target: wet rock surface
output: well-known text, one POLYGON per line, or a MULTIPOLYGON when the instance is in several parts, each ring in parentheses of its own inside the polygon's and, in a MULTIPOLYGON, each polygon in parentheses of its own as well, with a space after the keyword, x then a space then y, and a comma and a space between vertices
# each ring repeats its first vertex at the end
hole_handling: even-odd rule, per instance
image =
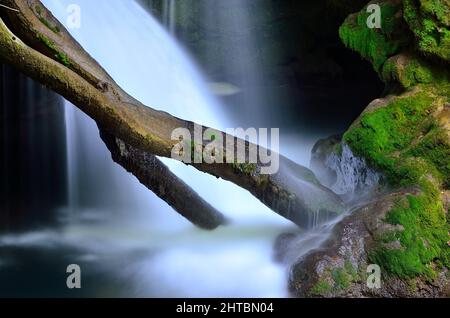
MULTIPOLYGON (((401 279, 397 277, 385 274, 381 268, 381 288, 369 288, 367 282, 371 273, 366 273, 370 264, 369 255, 373 247, 378 244, 382 234, 392 230, 393 226, 383 222, 387 212, 391 209, 396 200, 408 194, 415 194, 416 189, 409 189, 384 195, 361 207, 357 208, 348 216, 336 225, 331 236, 320 248, 313 251, 303 257, 292 266, 289 284, 291 292, 297 297, 446 297, 450 296, 449 272, 444 269, 433 280, 427 280, 423 278, 401 279)), ((385 248, 401 248, 394 244, 388 243, 385 248)))

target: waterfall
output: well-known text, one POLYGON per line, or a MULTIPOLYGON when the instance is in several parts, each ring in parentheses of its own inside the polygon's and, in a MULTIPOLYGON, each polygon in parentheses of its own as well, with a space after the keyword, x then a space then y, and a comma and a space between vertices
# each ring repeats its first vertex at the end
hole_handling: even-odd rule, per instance
MULTIPOLYGON (((64 246, 81 246, 86 254, 79 257, 100 259, 96 266, 105 270, 112 265, 114 275, 132 287, 131 295, 171 296, 274 297, 285 296, 287 280, 282 267, 274 263, 271 257, 273 242, 279 233, 294 228, 292 224, 273 212, 248 192, 231 183, 200 172, 179 162, 161 158, 166 165, 205 199, 233 220, 232 224, 209 233, 195 228, 137 181, 135 177, 113 162, 110 154, 98 135, 98 130, 94 122, 68 102, 66 102, 67 137, 70 171, 70 205, 76 205, 77 209, 69 208, 76 215, 58 231, 66 234, 57 240, 58 234, 49 233, 49 239, 64 246), (129 261, 124 264, 118 263, 126 254, 129 261), (142 255, 135 260, 135 253, 142 255), (156 280, 159 288, 153 287, 156 280), (105 262, 102 257, 109 257, 105 262)), ((106 70, 121 87, 146 105, 201 124, 221 129, 233 127, 221 102, 216 99, 196 65, 163 27, 134 1, 112 0, 44 0, 43 2, 63 24, 66 20, 66 9, 68 4, 78 4, 81 9, 81 29, 68 29, 72 35, 106 70)))
MULTIPOLYGON (((278 235, 287 231, 298 233, 298 229, 263 205, 248 192, 232 184, 168 159, 162 160, 205 199, 234 221, 228 226, 219 228, 212 233, 195 228, 144 187, 130 174, 111 160, 111 155, 99 137, 96 123, 67 101, 65 103, 69 208, 69 220, 62 215, 56 226, 45 224, 25 233, 0 236, 0 248, 21 252, 9 254, 4 264, 14 264, 19 281, 10 278, 15 275, 1 276, 3 289, 17 291, 20 295, 42 291, 38 286, 51 295, 74 297, 94 296, 99 297, 123 296, 155 297, 287 297, 287 281, 285 269, 272 261, 273 243, 278 235), (80 264, 83 269, 83 288, 80 294, 67 289, 60 275, 67 264, 80 264), (44 284, 40 280, 43 267, 45 280, 62 283, 44 284)), ((202 74, 170 34, 134 1, 114 0, 44 0, 43 2, 63 24, 67 19, 67 5, 78 4, 81 10, 81 28, 68 30, 126 91, 149 106, 198 123, 221 129, 233 126, 222 105, 212 94, 202 74)), ((319 246, 329 235, 330 223, 322 226, 317 212, 311 222, 312 231, 299 234, 298 247, 290 250, 298 257, 319 246)), ((170 29, 174 30, 175 0, 167 2, 166 13, 170 29)))
MULTIPOLYGON (((231 88, 230 92, 239 93, 237 97, 240 105, 238 115, 235 119, 240 121, 245 125, 255 126, 268 125, 270 120, 269 114, 273 111, 273 105, 266 102, 271 97, 271 93, 267 92, 268 87, 265 85, 264 76, 261 71, 260 43, 258 43, 259 34, 255 34, 253 23, 255 19, 254 14, 259 14, 255 1, 247 0, 228 0, 226 1, 204 1, 203 14, 201 23, 214 34, 215 43, 223 52, 204 52, 214 63, 222 67, 220 74, 216 74, 216 80, 223 86, 231 88), (221 83, 224 79, 226 83, 221 83)), ((190 5, 185 1, 184 6, 190 5)))
POLYGON ((44 2, 62 23, 67 18, 66 7, 70 4, 78 4, 80 8, 81 28, 68 30, 83 47, 90 54, 102 65, 121 87, 133 96, 145 104, 157 109, 167 111, 173 115, 214 127, 224 124, 224 113, 222 107, 210 93, 205 81, 195 65, 183 50, 158 22, 135 2, 118 0, 92 2, 84 0, 71 1, 61 0, 48 0, 44 2))
POLYGON ((164 24, 171 34, 175 34, 176 30, 175 17, 176 19, 176 0, 164 0, 163 3, 163 22, 164 24))
MULTIPOLYGON (((88 0, 45 0, 44 3, 60 21, 65 22, 67 5, 75 3, 81 7, 81 29, 68 29, 79 43, 99 62, 121 87, 143 103, 157 109, 166 111, 178 117, 222 130, 233 126, 230 120, 225 114, 224 106, 215 97, 210 90, 206 81, 194 63, 177 43, 157 21, 135 2, 117 0, 92 2, 88 0)), ((286 222, 246 191, 231 183, 197 171, 193 168, 169 159, 160 158, 166 165, 205 199, 220 210, 233 218, 247 219, 252 222, 273 222, 286 225, 286 222), (236 200, 228 200, 229 196, 236 200)), ((82 153, 99 151, 91 145, 77 151, 82 153)), ((87 130, 80 127, 79 134, 87 134, 87 130)), ((97 183, 99 189, 108 185, 97 183)), ((95 141, 91 138, 86 137, 87 143, 95 141)), ((87 125, 81 122, 77 125, 87 125)))
POLYGON ((77 134, 76 127, 75 110, 71 104, 65 101, 64 106, 65 123, 66 133, 66 151, 67 161, 66 165, 67 173, 67 188, 68 212, 72 215, 79 205, 78 177, 78 172, 77 165, 74 158, 76 158, 77 154, 77 134))
POLYGON ((334 152, 332 152, 325 161, 325 165, 333 171, 336 172, 336 182, 331 187, 332 190, 338 194, 344 195, 351 200, 356 195, 367 195, 377 188, 380 182, 381 178, 380 174, 368 166, 364 158, 356 157, 347 144, 343 143, 341 155, 334 152))
POLYGON ((52 219, 54 208, 61 205, 66 201, 65 170, 64 114, 62 108, 63 101, 57 94, 50 92, 34 81, 9 66, 0 65, 0 229, 25 228, 33 224, 32 220, 40 221, 52 219))

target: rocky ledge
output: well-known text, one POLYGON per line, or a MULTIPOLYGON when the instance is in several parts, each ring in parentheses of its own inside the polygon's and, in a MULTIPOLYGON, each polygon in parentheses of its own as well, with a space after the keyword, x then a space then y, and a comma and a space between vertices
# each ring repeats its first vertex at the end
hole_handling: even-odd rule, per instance
MULTIPOLYGON (((292 292, 299 297, 450 297, 449 277, 450 257, 450 223, 448 218, 450 185, 450 52, 450 5, 448 1, 404 0, 373 0, 370 5, 378 5, 383 23, 381 28, 370 29, 366 23, 371 13, 365 9, 348 17, 339 30, 340 36, 345 45, 370 63, 386 86, 384 97, 374 100, 341 137, 322 141, 314 148, 312 169, 321 169, 324 182, 335 183, 346 179, 344 190, 358 190, 377 180, 378 185, 365 199, 372 198, 369 203, 356 209, 335 227, 330 238, 318 249, 298 259, 292 267, 290 282, 292 292), (366 282, 374 277, 366 272, 378 268, 382 284, 376 288, 366 282), (382 177, 374 179, 374 171, 382 177)), ((359 193, 350 193, 352 198, 358 197, 359 193)))
MULTIPOLYGON (((393 207, 396 201, 407 195, 418 195, 418 189, 411 189, 395 192, 378 197, 371 202, 355 210, 335 227, 331 236, 320 248, 305 256, 292 266, 289 284, 291 292, 297 297, 450 297, 450 290, 449 271, 445 269, 441 271, 432 279, 426 279, 422 277, 402 278, 381 270, 380 275, 380 288, 368 287, 371 272, 367 272, 371 264, 369 253, 380 244, 380 239, 388 233, 398 230, 402 230, 400 225, 391 225, 384 222, 386 215, 393 207)), ((402 249, 399 241, 382 243, 386 249, 402 249)))

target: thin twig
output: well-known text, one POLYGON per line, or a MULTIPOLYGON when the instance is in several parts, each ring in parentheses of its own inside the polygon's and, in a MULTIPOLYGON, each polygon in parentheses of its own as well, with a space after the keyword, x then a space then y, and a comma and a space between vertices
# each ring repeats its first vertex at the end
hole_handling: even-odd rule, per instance
POLYGON ((17 12, 21 12, 19 10, 12 8, 2 4, 0 4, 0 8, 1 7, 17 12))

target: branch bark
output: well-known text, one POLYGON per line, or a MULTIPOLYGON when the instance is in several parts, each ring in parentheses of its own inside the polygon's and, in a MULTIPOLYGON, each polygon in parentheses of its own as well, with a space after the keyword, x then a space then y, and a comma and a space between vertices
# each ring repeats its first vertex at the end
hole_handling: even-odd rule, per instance
MULTIPOLYGON (((138 179, 144 185, 172 207, 180 214, 199 227, 210 230, 215 228, 225 223, 225 217, 218 211, 204 200, 192 189, 174 174, 162 163, 154 156, 150 154, 145 154, 136 150, 128 152, 131 154, 129 158, 122 156, 115 143, 111 141, 114 137, 105 132, 100 134, 111 153, 114 161, 120 164, 127 170, 135 175, 138 179), (189 204, 183 202, 182 197, 188 198, 189 204), (137 163, 138 157, 141 161, 137 163)), ((15 29, 19 32, 28 27, 35 31, 23 36, 27 42, 32 44, 41 50, 49 57, 54 59, 55 55, 55 48, 51 49, 47 46, 51 41, 44 33, 40 33, 32 27, 24 17, 19 9, 15 9, 2 4, 1 6, 10 10, 14 13, 11 17, 13 25, 23 27, 15 29), (47 39, 47 44, 43 43, 43 39, 47 39)), ((75 63, 70 67, 93 85, 105 89, 107 83, 97 79, 97 77, 107 81, 112 82, 112 80, 106 72, 93 60, 91 64, 86 64, 86 71, 75 63)), ((29 7, 35 9, 39 8, 40 18, 49 21, 49 14, 39 2, 30 2, 29 7)), ((82 54, 86 53, 74 42, 73 51, 82 54)), ((127 96, 125 92, 120 91, 121 99, 125 100, 127 96)), ((13 36, 12 40, 20 42, 18 38, 13 36)), ((8 15, 2 14, 1 16, 9 20, 8 15)), ((87 54, 82 57, 88 62, 87 54)), ((9 58, 14 58, 14 55, 10 55, 9 58)), ((11 1, 8 5, 14 5, 11 1)), ((22 70, 24 73, 29 75, 26 71, 22 70)))
POLYGON ((138 180, 192 223, 202 228, 211 230, 226 223, 225 217, 202 198, 185 183, 175 175, 159 160, 153 155, 128 145, 119 139, 100 128, 100 134, 102 139, 110 151, 114 161, 122 166, 128 171, 134 174, 138 180))
MULTIPOLYGON (((140 103, 122 90, 106 72, 72 37, 66 30, 38 0, 1 0, 2 4, 20 11, 20 13, 9 10, 1 13, 1 18, 6 22, 0 21, 0 60, 13 66, 66 98, 97 122, 104 132, 117 138, 132 148, 144 153, 170 158, 172 148, 178 141, 171 140, 172 131, 177 128, 187 128, 193 133, 194 123, 177 118, 165 112, 157 111, 140 103)), ((263 165, 259 162, 252 171, 243 171, 233 164, 192 164, 199 170, 232 182, 249 191, 263 203, 279 214, 299 225, 306 227, 317 218, 317 212, 324 217, 340 213, 345 209, 339 197, 320 184, 310 170, 299 165, 280 155, 280 170, 274 175, 264 175, 259 172, 263 165)), ((246 142, 247 150, 250 144, 246 142)))

